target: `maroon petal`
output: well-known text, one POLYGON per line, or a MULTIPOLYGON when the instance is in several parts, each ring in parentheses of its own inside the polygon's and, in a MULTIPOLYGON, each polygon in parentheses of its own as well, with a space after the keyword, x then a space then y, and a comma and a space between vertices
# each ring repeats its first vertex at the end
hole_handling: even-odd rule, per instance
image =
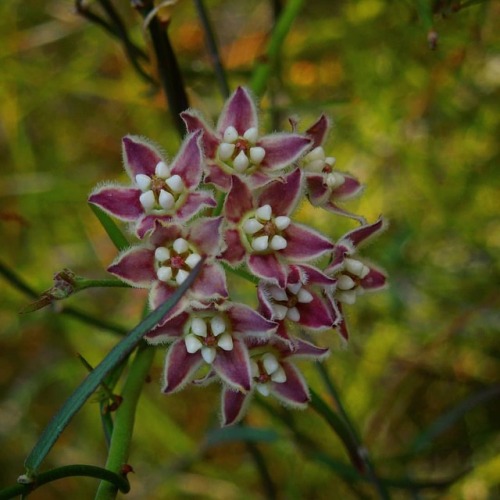
POLYGON ((296 169, 282 179, 273 181, 266 186, 259 197, 258 202, 259 207, 267 204, 271 205, 274 216, 280 215, 286 215, 290 214, 300 198, 301 192, 301 173, 300 169, 296 169))
POLYGON ((284 289, 286 282, 286 269, 279 261, 275 254, 265 254, 263 255, 250 255, 248 261, 248 265, 251 271, 257 276, 263 279, 266 279, 277 284, 284 289))
POLYGON ((219 264, 212 263, 214 264, 205 264, 196 280, 191 288, 191 292, 194 297, 200 300, 219 299, 228 297, 228 293, 226 281, 226 276, 224 271, 219 264))
POLYGON ((222 425, 225 426, 234 424, 241 419, 246 412, 246 409, 250 400, 250 394, 244 394, 244 393, 235 391, 225 387, 222 393, 222 425))
POLYGON ((269 335, 276 327, 276 323, 268 320, 263 317, 258 313, 249 307, 242 304, 231 304, 227 310, 227 314, 231 320, 233 331, 246 335, 250 335, 254 337, 256 336, 261 338, 269 335))
POLYGON ((158 148, 149 141, 135 136, 125 136, 122 141, 122 146, 125 169, 133 181, 135 182, 136 175, 143 174, 150 176, 154 174, 157 163, 162 161, 162 156, 160 153, 158 148))
POLYGON ((308 342, 301 339, 296 339, 293 352, 290 352, 290 357, 301 359, 305 359, 322 360, 329 356, 330 352, 329 348, 324 348, 318 347, 313 344, 308 342))
POLYGON ((265 157, 261 164, 262 167, 272 170, 280 169, 290 165, 301 157, 309 148, 312 140, 303 135, 283 133, 278 133, 262 137, 257 141, 257 145, 264 148, 265 152, 265 157))
POLYGON ((230 97, 220 115, 216 129, 222 135, 229 126, 234 126, 241 137, 248 129, 258 126, 257 110, 254 103, 247 90, 242 87, 238 87, 234 93, 230 97))
POLYGON ((156 278, 154 266, 154 250, 140 246, 135 246, 121 253, 107 269, 110 273, 116 276, 131 285, 144 288, 148 288, 156 278))
POLYGON ((339 333, 343 339, 348 340, 349 336, 349 332, 345 317, 345 313, 343 312, 343 308, 341 303, 337 301, 334 301, 334 306, 338 311, 340 319, 339 323, 336 327, 339 333))
POLYGON ((263 316, 269 319, 272 318, 273 314, 272 303, 270 299, 270 295, 267 288, 266 284, 264 282, 260 282, 257 290, 259 305, 259 312, 261 312, 263 316))
POLYGON ((214 369, 223 381, 235 389, 245 392, 249 391, 251 387, 251 377, 250 360, 247 348, 243 342, 237 339, 233 338, 233 348, 230 352, 219 349, 212 365, 214 369))
POLYGON ((193 222, 190 227, 188 240, 197 246, 198 250, 205 255, 215 256, 220 252, 221 242, 222 241, 220 229, 223 218, 221 217, 217 217, 215 218, 201 218, 193 222))
POLYGON ((194 192, 189 193, 184 203, 175 214, 175 219, 179 221, 185 221, 189 219, 201 210, 205 206, 211 207, 215 207, 217 204, 210 192, 201 190, 200 191, 194 192))
POLYGON ((314 330, 323 330, 331 328, 335 324, 335 320, 331 315, 329 308, 317 294, 309 290, 309 291, 313 297, 312 301, 308 303, 298 303, 296 306, 300 314, 299 324, 307 328, 314 330))
POLYGON ((320 256, 324 253, 332 249, 334 245, 326 238, 319 233, 299 224, 292 223, 284 232, 285 238, 287 241, 287 247, 281 253, 287 257, 298 260, 310 260, 320 256))
POLYGON ((381 216, 375 223, 367 225, 362 226, 351 231, 342 237, 339 243, 345 243, 357 247, 368 239, 378 234, 384 230, 387 225, 384 219, 381 216))
POLYGON ((307 386, 300 372, 290 363, 282 362, 281 365, 285 372, 286 376, 286 381, 282 383, 271 383, 271 393, 286 405, 297 408, 305 407, 310 400, 307 386))
POLYGON ((322 206, 328 201, 330 197, 330 193, 328 188, 324 182, 324 176, 320 174, 314 174, 306 173, 306 180, 307 190, 311 204, 314 206, 322 206))
POLYGON ((182 229, 180 225, 174 224, 163 224, 158 220, 156 220, 154 230, 149 238, 150 243, 156 247, 165 246, 174 241, 182 236, 182 229))
POLYGON ((224 239, 227 247, 225 251, 222 253, 220 258, 226 261, 232 265, 236 265, 242 262, 246 254, 246 250, 242 243, 241 243, 239 231, 236 229, 229 229, 225 231, 224 239))
POLYGON ((204 153, 207 158, 215 158, 217 150, 220 140, 212 129, 196 111, 188 110, 181 113, 180 115, 186 125, 188 132, 191 133, 201 130, 202 132, 202 141, 204 153))
POLYGON ((335 214, 353 219, 357 221, 362 225, 366 224, 366 219, 362 216, 346 210, 340 207, 336 204, 331 201, 327 201, 322 207, 328 211, 335 214))
POLYGON ((144 214, 144 210, 139 200, 142 190, 112 185, 105 185, 94 190, 89 197, 89 202, 96 205, 109 214, 114 216, 121 220, 129 221, 133 221, 139 218, 144 214))
POLYGON ((305 134, 312 139, 311 149, 322 145, 328 133, 330 126, 330 122, 326 115, 322 114, 318 120, 310 127, 306 130, 305 134))
POLYGON ((232 184, 231 179, 231 174, 227 173, 215 163, 209 162, 206 167, 207 173, 204 180, 205 183, 211 183, 218 187, 221 191, 228 192, 230 189, 232 184))
POLYGON ((311 283, 326 286, 333 286, 336 282, 335 278, 331 278, 318 269, 312 266, 303 264, 296 266, 289 266, 292 268, 299 268, 302 278, 305 283, 311 283))
POLYGON ((386 285, 386 281, 387 279, 384 273, 377 269, 370 267, 369 273, 361 280, 360 284, 363 289, 368 290, 374 290, 382 288, 386 285))
POLYGON ((170 223, 173 219, 172 215, 145 215, 139 219, 136 225, 135 230, 136 234, 138 238, 143 239, 147 233, 151 233, 155 228, 159 224, 166 224, 170 223))
POLYGON ((363 190, 363 185, 354 177, 350 175, 342 173, 344 179, 344 183, 340 186, 334 189, 331 196, 334 199, 344 200, 352 198, 359 195, 363 190))
POLYGON ((165 363, 164 374, 164 383, 162 391, 167 394, 181 390, 193 377, 198 368, 203 364, 203 359, 199 352, 191 354, 186 351, 185 343, 183 337, 172 344, 168 351, 165 363))
MULTIPOLYGON (((165 302, 175 292, 176 288, 159 281, 155 281, 150 289, 149 298, 149 305, 151 310, 155 309, 165 302)), ((178 315, 188 307, 190 303, 189 297, 189 293, 188 291, 159 323, 161 325, 165 324, 166 321, 170 320, 178 315)))
POLYGON ((181 313, 163 324, 162 326, 159 326, 147 333, 145 337, 148 343, 155 345, 171 342, 182 336, 184 332, 184 325, 189 316, 187 313, 181 313))
POLYGON ((253 209, 253 198, 249 188, 238 176, 232 176, 232 186, 230 191, 226 198, 224 210, 227 220, 235 223, 239 222, 246 213, 253 209))
POLYGON ((178 154, 172 163, 171 168, 171 172, 174 176, 176 174, 181 176, 184 183, 187 188, 190 189, 196 188, 200 183, 203 169, 203 156, 200 144, 201 140, 200 136, 202 132, 196 132, 186 137, 178 154))

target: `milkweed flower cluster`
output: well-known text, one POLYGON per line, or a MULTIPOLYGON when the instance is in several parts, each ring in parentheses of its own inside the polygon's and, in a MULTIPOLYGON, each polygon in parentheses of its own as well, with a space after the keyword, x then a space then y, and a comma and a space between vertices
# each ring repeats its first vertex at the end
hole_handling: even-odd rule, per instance
POLYGON ((194 284, 178 303, 146 337, 151 344, 168 344, 162 391, 167 394, 178 391, 191 383, 199 385, 215 380, 222 382, 222 423, 227 426, 241 419, 254 392, 275 397, 287 406, 299 408, 306 406, 309 400, 308 384, 294 362, 300 359, 323 360, 330 351, 305 340, 301 334, 335 329, 347 340, 348 334, 343 307, 355 303, 358 294, 383 287, 386 281, 384 273, 358 257, 358 246, 385 229, 382 217, 370 225, 362 217, 346 210, 339 205, 363 191, 357 178, 335 169, 335 159, 326 155, 323 145, 329 129, 328 119, 323 115, 305 132, 299 133, 294 122, 291 133, 260 134, 256 104, 247 90, 240 87, 228 99, 214 129, 195 111, 189 110, 181 114, 188 132, 176 157, 169 163, 154 143, 134 135, 123 138, 124 167, 132 182, 127 186, 110 183, 99 186, 91 193, 89 201, 114 217, 129 223, 138 243, 123 251, 108 268, 109 272, 132 286, 149 289, 150 308, 155 308, 169 298, 202 258, 206 260, 194 284), (361 225, 335 241, 294 219, 294 211, 305 196, 314 207, 356 220, 361 225), (257 309, 233 300, 225 272, 240 269, 250 274, 256 283, 257 309), (327 263, 317 268, 318 261, 327 263))

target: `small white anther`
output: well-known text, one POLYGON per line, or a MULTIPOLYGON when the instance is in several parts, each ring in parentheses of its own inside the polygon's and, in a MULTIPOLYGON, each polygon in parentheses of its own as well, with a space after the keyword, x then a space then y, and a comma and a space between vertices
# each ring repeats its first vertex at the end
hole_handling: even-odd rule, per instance
POLYGON ((185 259, 186 266, 187 264, 192 270, 201 259, 201 257, 199 254, 195 253, 194 253, 190 255, 185 259))
POLYGON ((244 222, 243 227, 244 232, 251 235, 254 234, 260 230, 264 227, 257 219, 253 218, 249 219, 248 219, 244 222))
POLYGON ((172 276, 172 270, 171 268, 166 266, 161 266, 157 271, 157 276, 160 281, 166 282, 170 280, 172 276))
POLYGON ((314 172, 320 172, 323 170, 324 166, 325 165, 324 160, 317 159, 310 162, 306 164, 307 170, 314 172))
POLYGON ((213 347, 209 347, 203 346, 201 350, 201 353, 204 360, 207 364, 212 364, 216 356, 216 349, 213 347))
POLYGON ((251 359, 250 361, 251 373, 252 377, 257 377, 260 375, 259 370, 259 368, 257 363, 255 360, 251 359))
POLYGON ((308 161, 320 160, 324 161, 325 157, 325 153, 323 147, 321 146, 317 146, 311 151, 306 155, 305 159, 308 161))
POLYGON ((280 366, 275 356, 271 353, 267 353, 262 356, 262 362, 267 374, 269 375, 273 374, 276 370, 278 370, 280 366))
POLYGON ((326 157, 325 159, 325 163, 332 167, 334 166, 336 162, 336 158, 334 157, 326 157))
POLYGON ((285 229, 290 225, 291 221, 290 217, 284 216, 279 216, 274 219, 274 223, 277 229, 281 231, 285 229))
POLYGON ((339 187, 343 185, 345 182, 345 177, 341 174, 337 172, 332 172, 332 173, 326 175, 326 183, 328 187, 333 188, 339 187))
POLYGON ((285 238, 279 235, 276 235, 272 237, 269 247, 276 251, 277 251, 285 249, 287 246, 287 242, 285 238))
POLYGON ((141 204, 145 210, 146 211, 152 210, 154 207, 156 202, 155 197, 153 191, 150 190, 145 192, 140 195, 139 200, 141 204))
POLYGON ((218 153, 219 157, 222 161, 226 161, 230 159, 232 156, 235 148, 235 144, 228 143, 224 142, 223 142, 219 145, 218 149, 218 153))
POLYGON ((171 209, 174 205, 175 204, 175 200, 172 194, 167 191, 162 189, 160 192, 159 199, 159 203, 162 208, 166 210, 167 210, 171 209))
POLYGON ((364 265, 363 264, 363 268, 361 272, 360 277, 362 279, 366 277, 369 273, 370 272, 370 268, 368 266, 364 265))
POLYGON ((363 272, 363 268, 366 267, 363 263, 355 259, 350 258, 346 258, 344 261, 344 266, 347 271, 356 276, 360 277, 363 272))
POLYGON ((357 295, 355 290, 350 290, 348 291, 343 291, 337 292, 336 297, 340 302, 350 305, 354 304, 356 301, 356 295, 357 295))
POLYGON ((243 136, 246 140, 253 144, 257 141, 258 135, 258 131, 256 127, 252 127, 245 131, 245 132, 243 136))
POLYGON ((258 165, 261 163, 264 158, 266 153, 264 148, 255 146, 257 147, 251 147, 249 152, 250 154, 250 158, 253 164, 258 165))
POLYGON ((196 317, 192 319, 191 324, 191 331, 196 335, 200 337, 206 337, 207 335, 207 324, 202 318, 196 317))
POLYGON ((269 237, 267 236, 261 236, 254 239, 251 244, 252 248, 256 251, 262 251, 267 250, 269 242, 269 237))
POLYGON ((156 165, 155 170, 155 172, 158 177, 165 179, 169 177, 170 176, 170 172, 168 167, 165 162, 161 161, 156 165))
POLYGON ((174 193, 181 193, 184 189, 184 184, 182 178, 178 175, 176 174, 166 180, 165 182, 170 188, 174 193))
POLYGON ((260 220, 264 221, 268 221, 271 219, 272 213, 272 207, 268 204, 267 204, 260 207, 256 210, 256 215, 260 220))
POLYGON ((237 140, 238 136, 238 133, 234 126, 229 126, 225 131, 223 135, 224 142, 229 143, 233 143, 237 140))
POLYGON ((135 176, 136 183, 138 186, 142 191, 146 191, 150 188, 151 184, 151 178, 147 175, 143 174, 139 174, 135 176))
POLYGON ((302 287, 302 283, 298 282, 300 283, 295 283, 287 285, 287 289, 292 293, 295 295, 297 295, 301 289, 302 287))
POLYGON ((217 315, 213 317, 212 317, 210 321, 211 329, 214 336, 218 336, 223 333, 226 329, 226 325, 224 319, 221 315, 217 315))
POLYGON ((355 287, 356 284, 353 279, 349 276, 345 275, 341 275, 338 279, 337 283, 337 287, 338 289, 346 291, 346 290, 350 290, 355 287))
POLYGON ((285 290, 277 286, 272 286, 269 288, 269 292, 272 298, 277 301, 285 301, 289 299, 285 290))
POLYGON ((313 296, 310 292, 303 288, 301 288, 297 294, 297 298, 299 303, 309 303, 313 301, 313 296))
POLYGON ((276 383, 284 383, 287 379, 286 374, 283 368, 280 366, 276 372, 271 375, 271 380, 276 383))
POLYGON ((240 173, 246 170, 249 164, 249 160, 244 151, 240 151, 240 152, 235 158, 233 161, 233 167, 240 173))
POLYGON ((269 385, 267 384, 257 384, 256 387, 257 391, 263 396, 265 397, 269 396, 270 392, 269 385))
POLYGON ((300 313, 296 307, 291 307, 293 308, 289 308, 286 315, 286 318, 292 321, 297 322, 300 320, 300 313))
POLYGON ((186 351, 191 354, 195 353, 196 352, 202 348, 203 346, 202 342, 195 335, 189 334, 185 336, 184 342, 185 340, 186 351))
POLYGON ((170 257, 170 251, 165 247, 157 247, 155 251, 155 259, 159 262, 163 262, 169 259, 170 257))
POLYGON ((284 319, 287 315, 288 309, 287 307, 281 304, 273 304, 273 319, 280 321, 284 319))
POLYGON ((180 285, 186 280, 190 273, 182 269, 179 269, 178 271, 175 279, 177 284, 180 285))
POLYGON ((181 254, 187 252, 189 248, 189 245, 187 241, 183 238, 178 238, 174 241, 173 246, 173 248, 177 254, 181 254))
POLYGON ((233 341, 232 336, 228 333, 226 332, 221 335, 218 340, 217 345, 222 349, 226 351, 231 351, 233 348, 233 341))

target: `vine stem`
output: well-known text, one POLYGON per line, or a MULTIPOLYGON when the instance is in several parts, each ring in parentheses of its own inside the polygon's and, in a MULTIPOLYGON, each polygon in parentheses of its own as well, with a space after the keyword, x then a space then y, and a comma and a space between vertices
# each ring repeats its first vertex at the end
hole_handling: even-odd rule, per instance
MULTIPOLYGON (((116 413, 114 424, 113 433, 111 439, 106 468, 116 474, 123 474, 123 466, 127 463, 135 419, 136 408, 141 394, 143 385, 146 379, 154 359, 155 349, 150 347, 144 343, 141 344, 133 361, 122 392, 123 401, 116 413)), ((108 482, 101 482, 95 497, 96 500, 108 500, 116 498, 118 490, 115 485, 108 482)))

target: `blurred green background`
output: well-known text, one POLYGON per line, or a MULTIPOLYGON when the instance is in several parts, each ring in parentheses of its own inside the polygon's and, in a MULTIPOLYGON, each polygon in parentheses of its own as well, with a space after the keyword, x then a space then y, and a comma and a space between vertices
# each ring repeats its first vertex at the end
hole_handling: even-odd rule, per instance
MULTIPOLYGON (((498 192, 500 149, 500 2, 478 2, 457 12, 447 8, 456 2, 359 0, 345 1, 316 0, 305 5, 284 44, 278 68, 262 101, 262 127, 274 128, 269 112, 271 100, 275 103, 280 127, 287 127, 287 116, 300 115, 302 131, 324 111, 335 121, 326 152, 336 156, 339 168, 356 174, 367 186, 364 197, 346 206, 374 221, 380 213, 390 219, 390 229, 362 254, 388 271, 391 288, 363 298, 347 310, 352 336, 346 349, 331 331, 316 339, 334 350, 326 364, 381 476, 438 482, 470 470, 448 490, 428 489, 416 494, 393 488, 393 498, 433 498, 479 500, 500 498, 500 356, 498 299, 500 230, 498 192), (439 36, 438 49, 431 50, 426 37, 432 23, 439 36), (429 18, 431 3, 437 13, 429 18)), ((161 144, 172 158, 180 142, 160 92, 147 85, 131 68, 120 45, 99 28, 78 16, 71 1, 49 0, 42 2, 9 1, 0 3, 0 260, 40 292, 52 286, 52 275, 66 267, 85 277, 103 277, 116 251, 85 202, 89 192, 100 181, 125 178, 121 165, 120 138, 128 133, 144 135, 161 144)), ((23 471, 23 461, 50 418, 86 374, 76 352, 95 366, 115 343, 117 337, 49 309, 19 316, 29 298, 2 278, 0 314, 0 484, 10 486, 23 471)), ((221 444, 208 450, 203 459, 190 460, 209 430, 218 427, 218 387, 191 388, 168 398, 159 393, 163 353, 161 348, 139 406, 130 462, 137 473, 131 475, 131 499, 194 498, 222 499, 265 498, 264 488, 249 449, 240 443, 221 444)), ((338 439, 312 409, 286 416, 309 441, 307 450, 284 423, 254 402, 246 422, 253 426, 275 429, 279 439, 258 445, 280 498, 374 498, 373 487, 343 479, 336 468, 315 459, 314 452, 325 452, 341 463, 350 463, 338 439)), ((272 1, 206 1, 233 89, 249 83, 252 68, 264 52, 273 17, 272 1)), ((191 102, 207 116, 216 117, 222 104, 193 2, 183 0, 165 15, 171 16, 170 36, 184 75, 191 102)), ((104 464, 106 456, 97 404, 89 402, 78 415, 47 458, 44 468, 74 463, 104 464)), ((144 291, 97 289, 80 293, 60 305, 70 305, 131 329, 140 320, 144 291)), ((32 495, 36 499, 92 498, 96 480, 76 478, 45 485, 32 495)), ((298 214, 335 238, 354 227, 352 222, 305 209, 298 214)), ((138 14, 125 2, 116 2, 136 42, 148 49, 138 14)), ((311 386, 326 397, 325 388, 314 367, 303 365, 311 386)), ((282 410, 276 402, 269 401, 279 414, 282 410)))

